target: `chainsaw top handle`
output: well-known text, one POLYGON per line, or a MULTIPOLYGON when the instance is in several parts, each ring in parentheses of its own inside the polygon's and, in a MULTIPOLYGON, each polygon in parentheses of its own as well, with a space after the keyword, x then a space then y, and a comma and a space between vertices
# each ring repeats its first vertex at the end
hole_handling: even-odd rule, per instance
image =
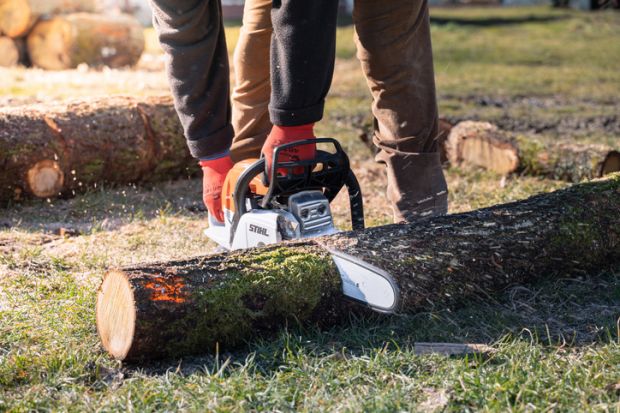
POLYGON ((263 157, 244 171, 237 181, 234 194, 235 213, 233 219, 233 232, 241 216, 247 212, 246 200, 248 196, 250 181, 263 172, 263 180, 270 174, 268 181, 268 191, 257 206, 266 210, 274 202, 299 192, 309 190, 321 190, 330 203, 334 199, 343 186, 347 187, 350 203, 352 228, 356 230, 364 229, 364 216, 362 196, 358 181, 350 168, 349 159, 338 141, 332 138, 316 138, 289 143, 276 147, 273 153, 272 166, 271 171, 266 171, 266 163, 263 157), (334 152, 329 152, 317 149, 314 159, 289 161, 278 161, 278 156, 281 151, 304 145, 321 143, 333 145, 334 152), (286 170, 285 174, 277 173, 286 170))

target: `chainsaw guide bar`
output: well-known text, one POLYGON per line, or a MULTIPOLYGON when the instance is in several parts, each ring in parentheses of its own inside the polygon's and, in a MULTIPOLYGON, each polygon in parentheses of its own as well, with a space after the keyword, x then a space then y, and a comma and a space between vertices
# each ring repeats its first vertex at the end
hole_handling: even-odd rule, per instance
POLYGON ((396 312, 399 302, 399 292, 397 284, 391 275, 383 270, 356 257, 329 248, 327 249, 338 269, 342 282, 343 295, 368 306, 375 311, 383 313, 392 313, 396 312))

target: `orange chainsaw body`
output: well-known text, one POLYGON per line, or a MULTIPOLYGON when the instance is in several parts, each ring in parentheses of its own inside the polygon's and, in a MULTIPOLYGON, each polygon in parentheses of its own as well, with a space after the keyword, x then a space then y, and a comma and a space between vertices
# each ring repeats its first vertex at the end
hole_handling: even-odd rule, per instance
MULTIPOLYGON (((235 213, 234 193, 239 177, 253 164, 259 159, 251 158, 236 163, 231 170, 227 173, 222 190, 222 196, 221 200, 223 209, 235 213)), ((264 196, 268 191, 268 187, 264 185, 260 175, 253 178, 249 185, 250 193, 264 196)))

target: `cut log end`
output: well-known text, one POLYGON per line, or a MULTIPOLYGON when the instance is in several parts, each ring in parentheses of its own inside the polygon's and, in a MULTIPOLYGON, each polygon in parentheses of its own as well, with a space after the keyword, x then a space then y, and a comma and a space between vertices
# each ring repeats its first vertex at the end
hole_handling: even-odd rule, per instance
POLYGON ((24 35, 32 23, 32 13, 29 3, 25 0, 13 0, 11 1, 0 1, 0 32, 2 32, 8 36, 14 38, 24 35))
POLYGON ((43 160, 38 162, 27 171, 27 182, 31 193, 36 196, 41 198, 45 198, 57 195, 62 190, 64 183, 64 175, 57 162, 50 160, 43 160))
POLYGON ((107 273, 98 293, 96 305, 96 325, 103 347, 115 358, 120 360, 125 359, 132 345, 134 336, 136 317, 136 311, 133 290, 124 272, 112 270, 107 273))
POLYGON ((463 141, 461 149, 461 157, 469 163, 491 170, 504 175, 514 172, 518 168, 519 162, 519 158, 516 149, 510 145, 501 145, 491 140, 472 138, 463 141))
POLYGON ((518 149, 507 134, 488 122, 463 121, 451 128, 447 139, 446 148, 447 157, 451 164, 457 166, 476 166, 505 175, 514 172, 519 166, 518 149))
POLYGON ((28 49, 32 62, 39 62, 39 66, 46 69, 55 70, 68 69, 72 64, 71 59, 67 52, 68 48, 67 44, 70 40, 71 36, 71 28, 63 19, 54 19, 46 21, 39 22, 28 38, 28 49))
POLYGON ((4 36, 0 36, 0 67, 9 67, 16 66, 19 62, 20 58, 20 54, 19 49, 17 45, 13 39, 4 36))
POLYGON ((601 172, 600 176, 604 176, 612 173, 620 171, 620 152, 616 151, 610 151, 607 155, 604 161, 601 168, 601 172))

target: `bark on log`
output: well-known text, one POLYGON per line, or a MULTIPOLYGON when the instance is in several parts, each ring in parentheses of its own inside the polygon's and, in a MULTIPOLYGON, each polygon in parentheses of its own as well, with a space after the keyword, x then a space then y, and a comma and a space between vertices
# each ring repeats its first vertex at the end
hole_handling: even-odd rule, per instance
POLYGON ((597 178, 620 171, 620 146, 617 150, 602 144, 583 144, 563 143, 552 145, 545 145, 539 142, 517 137, 520 157, 520 167, 523 172, 528 174, 548 177, 571 182, 579 182, 585 179, 597 178))
POLYGON ((131 16, 125 15, 116 15, 112 16, 86 13, 78 13, 67 15, 57 16, 50 19, 41 21, 34 27, 27 40, 29 54, 33 65, 46 69, 60 70, 77 67, 80 63, 85 63, 91 66, 98 66, 103 65, 111 67, 131 66, 137 63, 144 49, 144 40, 143 29, 139 22, 131 16))
POLYGON ((470 296, 492 294, 514 283, 600 270, 620 260, 620 173, 603 180, 580 184, 567 189, 517 202, 462 214, 434 218, 412 224, 391 225, 338 234, 313 240, 179 261, 150 264, 112 270, 107 273, 99 290, 96 308, 97 326, 104 348, 115 358, 134 360, 212 351, 217 342, 228 348, 265 330, 276 328, 292 318, 302 321, 344 311, 339 276, 326 249, 335 249, 362 259, 390 273, 400 288, 400 311, 413 312, 457 303, 470 296))
POLYGON ((0 67, 11 67, 15 66, 19 64, 22 57, 22 53, 19 44, 15 40, 5 36, 0 36, 0 67))
POLYGON ((487 122, 464 121, 453 127, 446 142, 445 147, 449 162, 455 166, 471 165, 494 171, 501 174, 520 172, 574 182, 600 177, 610 173, 620 171, 620 151, 605 145, 589 144, 545 144, 530 138, 516 137, 487 122))
POLYGON ((0 31, 9 36, 15 38, 26 35, 40 17, 63 13, 84 12, 93 12, 97 10, 97 0, 0 0, 0 31))
POLYGON ((197 170, 186 146, 182 129, 169 97, 151 97, 138 100, 127 96, 71 102, 55 106, 37 105, 0 109, 0 201, 0 205, 30 195, 44 198, 59 195, 70 195, 101 183, 119 184, 162 181, 190 175, 197 170))

